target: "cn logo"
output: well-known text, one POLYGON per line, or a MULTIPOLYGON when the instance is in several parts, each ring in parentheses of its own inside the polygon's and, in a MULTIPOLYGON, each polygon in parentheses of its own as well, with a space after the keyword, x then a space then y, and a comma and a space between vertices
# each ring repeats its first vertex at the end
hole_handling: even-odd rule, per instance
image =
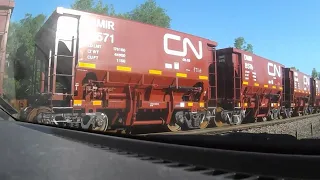
POLYGON ((281 67, 274 64, 270 62, 268 62, 268 73, 269 75, 274 77, 277 76, 280 78, 281 76, 281 67))
POLYGON ((198 43, 198 52, 195 47, 190 40, 191 39, 185 38, 182 39, 182 44, 183 50, 181 51, 169 49, 168 45, 169 40, 181 41, 181 37, 177 35, 169 34, 168 33, 164 35, 164 50, 167 54, 177 56, 185 57, 187 54, 188 49, 187 46, 189 46, 196 57, 199 60, 203 58, 202 42, 200 40, 198 43))

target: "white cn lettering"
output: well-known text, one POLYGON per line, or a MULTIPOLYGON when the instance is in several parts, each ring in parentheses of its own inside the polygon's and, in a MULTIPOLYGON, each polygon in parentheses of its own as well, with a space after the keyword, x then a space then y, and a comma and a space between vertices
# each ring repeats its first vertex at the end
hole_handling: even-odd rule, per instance
POLYGON ((96 19, 96 26, 100 28, 109 29, 114 30, 114 22, 112 21, 103 20, 99 19, 96 19))
POLYGON ((244 60, 248 61, 252 61, 252 56, 246 55, 244 53, 244 60))
POLYGON ((270 62, 268 62, 268 73, 269 75, 274 77, 277 76, 280 78, 281 76, 281 67, 279 66, 277 66, 270 62))
POLYGON ((199 60, 203 58, 202 43, 203 42, 199 41, 199 51, 198 53, 191 41, 187 38, 183 38, 182 42, 183 46, 183 51, 181 51, 173 50, 169 49, 168 44, 169 39, 179 41, 181 41, 181 37, 176 35, 170 34, 165 34, 164 37, 164 50, 167 54, 184 57, 187 55, 187 45, 189 45, 189 46, 193 52, 197 59, 199 59, 199 60))

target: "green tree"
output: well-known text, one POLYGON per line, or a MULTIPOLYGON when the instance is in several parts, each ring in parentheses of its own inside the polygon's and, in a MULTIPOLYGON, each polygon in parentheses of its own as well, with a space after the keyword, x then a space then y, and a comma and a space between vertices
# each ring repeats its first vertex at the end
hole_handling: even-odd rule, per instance
POLYGON ((73 9, 90 12, 94 13, 110 15, 111 16, 115 16, 115 13, 113 5, 111 3, 110 5, 106 4, 103 3, 102 0, 98 0, 95 4, 95 1, 93 0, 75 0, 75 1, 71 6, 72 10, 73 9))
POLYGON ((7 69, 8 74, 9 78, 6 80, 4 88, 5 88, 5 93, 12 94, 12 88, 14 85, 16 92, 16 98, 23 98, 32 92, 30 92, 32 84, 31 80, 32 76, 34 60, 34 47, 35 41, 34 39, 35 35, 43 24, 46 18, 45 15, 41 14, 34 16, 30 14, 26 14, 24 18, 17 22, 11 23, 10 32, 8 38, 7 52, 9 55, 8 61, 10 65, 7 69), (11 73, 15 71, 15 74, 11 73))
POLYGON ((300 70, 298 69, 297 68, 293 66, 294 67, 290 67, 290 68, 295 70, 298 71, 300 70))
POLYGON ((317 78, 318 77, 318 73, 316 69, 314 68, 313 67, 311 75, 313 78, 317 78))
POLYGON ((249 52, 253 53, 253 46, 252 44, 248 44, 245 40, 244 37, 239 37, 237 38, 236 38, 234 42, 234 46, 235 48, 243 50, 249 52))
POLYGON ((155 1, 153 0, 147 0, 146 2, 136 7, 135 9, 128 13, 128 17, 132 20, 154 25, 167 28, 171 28, 170 27, 171 18, 166 14, 166 10, 157 5, 155 1))
POLYGON ((171 21, 170 17, 166 14, 166 10, 162 8, 158 5, 156 3, 154 0, 148 0, 144 3, 138 6, 131 11, 126 13, 116 13, 112 4, 105 4, 100 0, 98 0, 95 4, 95 0, 75 0, 73 4, 72 3, 71 8, 78 10, 86 11, 95 13, 104 14, 111 16, 119 17, 136 21, 140 22, 154 25, 162 27, 169 28, 170 26, 171 21))

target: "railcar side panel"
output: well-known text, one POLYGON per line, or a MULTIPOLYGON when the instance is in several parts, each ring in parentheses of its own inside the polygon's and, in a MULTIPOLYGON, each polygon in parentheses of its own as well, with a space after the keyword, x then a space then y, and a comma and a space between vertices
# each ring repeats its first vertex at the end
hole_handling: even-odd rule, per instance
MULTIPOLYGON (((79 24, 79 48, 78 67, 93 67, 97 70, 110 71, 120 71, 144 74, 160 74, 164 76, 175 77, 183 77, 189 79, 199 80, 199 76, 207 76, 208 72, 208 61, 212 59, 213 54, 208 45, 216 46, 216 42, 195 36, 171 30, 133 21, 106 16, 64 9, 65 13, 72 13, 80 15, 79 24)), ((67 20, 64 16, 65 20, 60 22, 62 26, 70 25, 72 28, 78 25, 67 20)))

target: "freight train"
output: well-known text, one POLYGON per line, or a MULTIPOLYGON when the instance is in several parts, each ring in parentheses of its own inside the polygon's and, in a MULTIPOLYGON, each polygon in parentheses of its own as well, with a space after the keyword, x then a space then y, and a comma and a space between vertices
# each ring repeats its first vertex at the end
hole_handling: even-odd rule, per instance
POLYGON ((233 48, 217 49, 217 42, 177 31, 123 19, 58 7, 48 19, 36 35, 36 47, 33 84, 33 93, 28 100, 29 106, 21 111, 21 119, 30 122, 82 128, 97 131, 105 131, 109 129, 129 129, 134 126, 147 125, 161 125, 171 131, 227 125, 236 125, 246 122, 264 121, 285 118, 319 112, 320 102, 320 81, 293 69, 287 68, 281 64, 247 52, 233 48))

